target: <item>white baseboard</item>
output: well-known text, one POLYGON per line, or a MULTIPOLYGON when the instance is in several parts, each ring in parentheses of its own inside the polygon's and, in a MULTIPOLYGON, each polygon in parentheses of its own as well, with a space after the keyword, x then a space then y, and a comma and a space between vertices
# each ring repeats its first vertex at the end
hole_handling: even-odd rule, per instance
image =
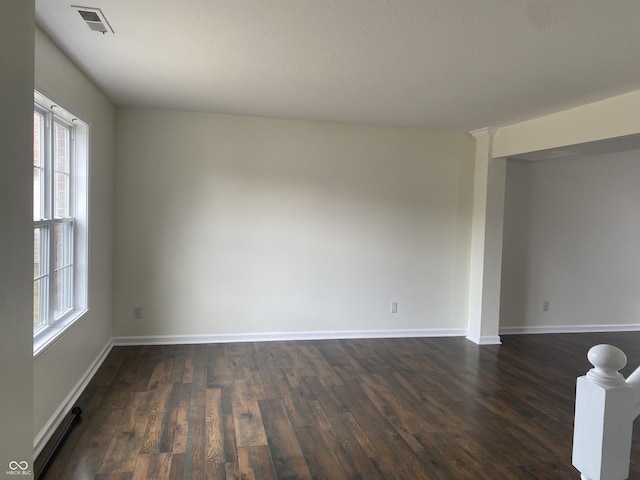
POLYGON ((221 343, 278 341, 299 340, 352 339, 387 338, 438 337, 464 336, 467 331, 463 329, 409 329, 405 330, 374 330, 352 331, 327 331, 305 332, 287 332, 232 334, 186 335, 146 336, 114 337, 113 342, 114 346, 135 345, 161 345, 184 344, 221 343))
POLYGON ((502 343, 499 335, 493 336, 477 336, 467 331, 466 338, 469 340, 478 345, 498 345, 502 343))
POLYGON ((611 324, 607 325, 588 325, 566 326, 530 326, 500 327, 500 334, 504 335, 517 334, 545 334, 568 333, 615 332, 636 331, 640 331, 640 324, 611 324))
POLYGON ((44 427, 38 434, 34 440, 34 460, 40 454, 57 429, 76 402, 95 374, 106 358, 113 346, 113 341, 109 340, 88 369, 64 400, 56 410, 44 427))
MULTIPOLYGON (((469 340, 479 345, 492 345, 501 344, 501 340, 499 335, 478 337, 463 329, 403 329, 399 330, 354 330, 332 331, 288 332, 273 332, 226 334, 174 335, 128 336, 114 337, 112 341, 113 346, 142 345, 163 345, 186 344, 259 342, 276 341, 301 340, 350 339, 397 338, 426 337, 445 337, 464 336, 469 340)), ((633 331, 640 331, 640 324, 623 324, 620 325, 546 326, 501 327, 499 331, 500 335, 521 334, 571 333, 604 332, 633 331)))

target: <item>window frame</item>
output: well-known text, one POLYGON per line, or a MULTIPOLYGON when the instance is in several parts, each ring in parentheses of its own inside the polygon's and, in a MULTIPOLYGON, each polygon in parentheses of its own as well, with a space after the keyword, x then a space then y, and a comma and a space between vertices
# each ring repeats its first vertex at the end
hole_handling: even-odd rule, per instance
POLYGON ((36 90, 34 94, 34 169, 41 169, 40 180, 45 185, 39 189, 39 203, 38 208, 41 218, 36 218, 36 174, 32 188, 34 192, 34 306, 43 317, 42 326, 36 330, 36 316, 32 319, 34 345, 33 349, 34 357, 38 356, 54 343, 80 318, 88 311, 88 211, 89 125, 56 102, 36 90), (66 139, 64 143, 68 156, 68 163, 65 162, 64 171, 57 171, 60 166, 55 157, 58 148, 55 143, 57 126, 64 129, 66 139), (40 136, 40 166, 35 165, 35 113, 41 115, 40 125, 43 129, 40 136), (63 190, 66 194, 64 212, 59 211, 54 182, 59 181, 66 182, 63 190), (65 297, 60 299, 60 311, 56 310, 56 293, 57 274, 67 286, 62 291, 65 297), (56 235, 58 231, 69 241, 63 242, 63 250, 56 251, 56 235), (36 253, 36 230, 40 231, 40 250, 36 253), (38 302, 36 302, 36 283, 38 287, 38 302), (65 275, 61 271, 72 272, 65 275), (57 256, 61 260, 56 263, 57 256), (42 284, 45 291, 43 295, 42 284))

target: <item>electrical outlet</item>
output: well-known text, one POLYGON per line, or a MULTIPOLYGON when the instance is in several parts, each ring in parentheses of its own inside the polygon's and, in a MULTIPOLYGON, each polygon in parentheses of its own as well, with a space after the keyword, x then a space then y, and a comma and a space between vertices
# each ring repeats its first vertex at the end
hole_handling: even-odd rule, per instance
POLYGON ((398 312, 398 302, 391 302, 391 305, 390 312, 395 314, 396 313, 398 312))
POLYGON ((550 301, 547 300, 543 301, 543 310, 544 312, 548 312, 549 310, 549 302, 550 301))
POLYGON ((143 310, 141 306, 134 306, 133 309, 133 318, 136 319, 142 319, 143 315, 143 310))

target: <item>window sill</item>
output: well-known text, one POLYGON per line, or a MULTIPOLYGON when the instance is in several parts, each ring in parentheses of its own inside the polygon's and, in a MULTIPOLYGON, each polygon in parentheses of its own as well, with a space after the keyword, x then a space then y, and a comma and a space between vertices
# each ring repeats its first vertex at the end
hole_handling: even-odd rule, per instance
POLYGON ((57 342, 80 318, 86 314, 87 309, 76 312, 73 312, 66 318, 34 339, 33 348, 33 357, 36 359, 57 342))

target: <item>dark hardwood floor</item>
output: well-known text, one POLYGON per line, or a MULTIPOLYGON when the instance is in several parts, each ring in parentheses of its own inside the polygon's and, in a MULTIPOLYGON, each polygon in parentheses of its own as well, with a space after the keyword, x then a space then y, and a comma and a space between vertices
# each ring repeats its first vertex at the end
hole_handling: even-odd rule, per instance
MULTIPOLYGON (((575 380, 590 368, 585 353, 597 343, 611 343, 625 350, 630 362, 623 372, 627 376, 640 362, 640 332, 636 333, 504 336, 502 346, 477 346, 462 338, 338 340, 171 346, 115 347, 78 401, 84 412, 48 469, 45 479, 139 480, 156 479, 361 479, 365 480, 386 479, 579 479, 579 474, 571 465, 575 380)), ((635 431, 630 478, 640 479, 640 435, 635 431)))

